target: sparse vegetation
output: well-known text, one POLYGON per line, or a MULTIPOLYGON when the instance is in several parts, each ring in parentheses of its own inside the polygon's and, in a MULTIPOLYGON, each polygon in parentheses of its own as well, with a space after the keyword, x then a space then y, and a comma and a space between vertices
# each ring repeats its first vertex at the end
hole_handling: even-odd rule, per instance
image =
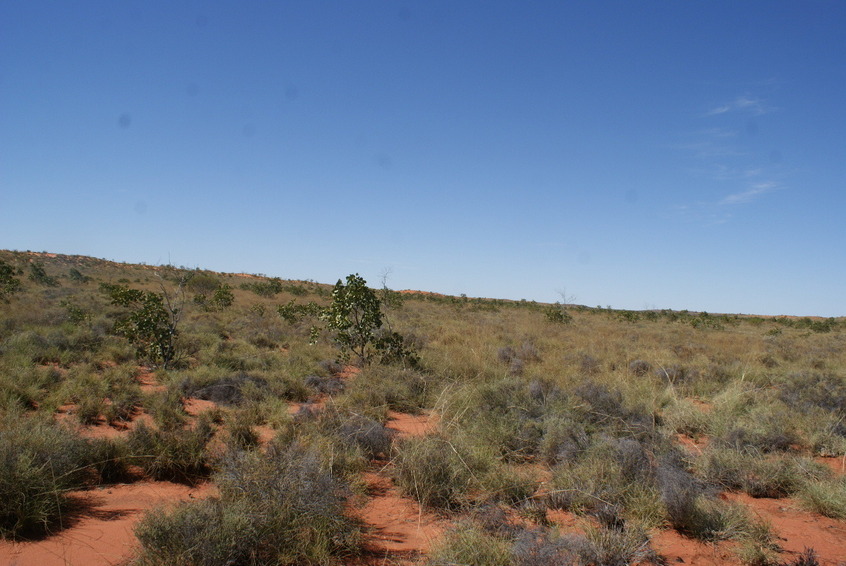
MULTIPOLYGON (((456 526, 435 543, 431 564, 625 564, 658 560, 649 536, 665 528, 733 551, 747 564, 788 564, 772 541, 769 529, 747 509, 749 498, 792 498, 810 512, 846 521, 845 481, 819 459, 846 456, 846 354, 843 319, 760 318, 679 311, 633 311, 444 296, 370 289, 358 274, 333 286, 179 268, 120 265, 91 258, 0 252, 0 498, 0 537, 18 539, 59 531, 76 501, 67 491, 141 478, 216 484, 219 495, 152 512, 138 526, 139 564, 342 564, 368 535, 353 517, 368 494, 363 473, 378 474, 427 512, 447 514, 456 526), (414 415, 429 424, 417 434, 397 435, 391 422, 414 415), (110 439, 83 440, 95 430, 108 430, 110 439), (555 522, 563 511, 576 522, 575 528, 555 522)), ((818 563, 811 550, 791 563, 818 563)))
POLYGON ((66 491, 84 486, 86 479, 87 466, 92 462, 88 444, 70 432, 40 418, 28 418, 21 413, 12 411, 0 416, 0 499, 3 503, 0 507, 0 536, 14 538, 37 536, 55 528, 62 528, 59 523, 67 505, 66 491))
POLYGON ((346 487, 323 466, 317 453, 297 443, 284 446, 276 445, 265 454, 235 451, 226 456, 215 478, 221 492, 221 497, 183 504, 172 511, 158 511, 147 516, 135 531, 143 548, 138 563, 145 566, 161 565, 280 564, 330 564, 357 551, 360 537, 359 526, 344 510, 346 487))

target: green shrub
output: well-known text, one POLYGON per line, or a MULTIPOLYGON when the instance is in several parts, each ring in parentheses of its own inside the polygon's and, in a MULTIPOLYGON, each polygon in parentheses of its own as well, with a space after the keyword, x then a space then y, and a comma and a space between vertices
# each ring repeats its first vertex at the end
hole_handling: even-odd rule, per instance
POLYGON ((405 439, 399 446, 394 462, 397 483, 405 494, 413 498, 423 506, 448 509, 458 508, 466 500, 467 494, 474 481, 473 471, 467 463, 468 456, 463 456, 449 440, 441 435, 436 434, 405 439))
POLYGON ((260 544, 259 535, 250 515, 251 509, 246 501, 223 502, 215 497, 204 500, 182 503, 172 510, 159 509, 149 512, 136 527, 135 534, 141 546, 141 554, 137 561, 138 566, 217 566, 225 564, 254 564, 273 563, 259 561, 260 544))
POLYGON ((508 541, 484 531, 481 527, 469 522, 462 522, 446 532, 432 551, 430 563, 435 565, 458 564, 493 566, 508 566, 512 564, 511 557, 511 545, 508 541))
POLYGON ((48 275, 43 265, 39 262, 32 262, 30 265, 30 270, 29 279, 37 284, 49 287, 55 287, 59 286, 58 280, 54 277, 48 275))
POLYGON ((840 477, 833 479, 820 479, 809 481, 803 486, 797 495, 807 508, 822 515, 838 519, 846 519, 846 478, 840 477))
POLYGON ((199 420, 193 429, 179 429, 159 430, 146 426, 142 421, 129 433, 128 444, 130 452, 146 473, 156 479, 188 482, 192 483, 207 476, 210 471, 206 445, 214 430, 206 420, 199 420))
POLYGON ((154 364, 160 363, 166 369, 179 360, 182 354, 176 341, 184 300, 184 291, 181 282, 175 293, 171 294, 162 287, 162 293, 132 289, 124 285, 103 283, 100 289, 108 295, 114 305, 126 308, 129 311, 119 318, 115 326, 116 333, 126 337, 129 342, 136 346, 138 357, 154 364))
POLYGON ((419 413, 429 399, 430 383, 433 379, 413 369, 394 366, 368 366, 347 384, 347 393, 338 401, 344 406, 378 420, 386 420, 388 410, 407 413, 419 413))
POLYGON ((144 566, 169 565, 199 566, 229 564, 271 565, 284 564, 331 564, 356 552, 360 541, 360 530, 357 523, 347 515, 345 507, 346 489, 320 463, 320 458, 315 452, 296 444, 272 447, 267 454, 232 452, 224 459, 215 480, 220 488, 220 497, 197 502, 184 503, 171 512, 157 511, 144 518, 135 532, 142 546, 139 563, 144 566))
POLYGON ((90 458, 88 446, 82 439, 48 421, 14 412, 10 412, 0 418, 0 522, 0 536, 14 538, 38 535, 48 531, 57 523, 67 506, 66 491, 82 487, 87 477, 86 468, 90 458))
POLYGON ((22 287, 20 280, 16 276, 22 273, 20 269, 15 268, 4 261, 0 260, 0 303, 8 302, 9 297, 19 291, 22 287))

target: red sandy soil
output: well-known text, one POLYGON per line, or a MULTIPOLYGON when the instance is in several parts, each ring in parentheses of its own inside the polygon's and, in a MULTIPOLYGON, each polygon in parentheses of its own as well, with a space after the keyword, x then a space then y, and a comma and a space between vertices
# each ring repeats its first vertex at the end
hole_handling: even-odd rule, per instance
MULTIPOLYGON (((391 564, 404 565, 417 563, 430 550, 432 541, 438 538, 451 523, 449 520, 422 509, 415 501, 401 494, 390 476, 391 463, 373 462, 378 468, 363 475, 369 498, 364 506, 360 509, 359 514, 366 527, 366 538, 362 559, 358 564, 371 566, 391 564)), ((398 437, 424 435, 436 428, 438 420, 436 416, 429 414, 412 415, 390 411, 387 427, 396 431, 398 437)))
POLYGON ((791 560, 808 546, 816 551, 820 563, 826 566, 835 566, 846 558, 846 522, 825 517, 804 510, 796 500, 791 498, 776 499, 762 498, 755 499, 745 494, 725 494, 727 500, 743 503, 751 512, 770 524, 777 538, 776 542, 784 551, 784 558, 791 560))
POLYGON ((136 379, 143 393, 152 393, 166 390, 167 386, 159 384, 155 377, 154 373, 147 370, 142 370, 138 375, 136 379))
POLYGON ((212 401, 193 398, 186 398, 183 403, 183 407, 188 415, 194 417, 198 416, 200 414, 216 408, 217 404, 212 401))
POLYGON ((434 514, 423 510, 411 499, 400 494, 385 468, 363 474, 363 478, 367 485, 368 500, 358 513, 366 526, 367 537, 361 564, 365 565, 398 564, 413 564, 415 560, 424 556, 429 551, 432 541, 439 537, 450 523, 434 514))
POLYGON ((819 457, 815 458, 816 461, 828 467, 837 475, 846 475, 846 455, 841 457, 819 457))
POLYGON ((435 430, 439 422, 437 414, 426 412, 416 415, 388 411, 388 417, 387 428, 391 429, 397 432, 397 436, 401 438, 407 436, 422 436, 435 430))
POLYGON ((71 492, 70 496, 78 501, 73 507, 82 509, 64 520, 66 528, 42 540, 30 542, 13 542, 0 540, 0 563, 12 566, 105 566, 125 563, 132 555, 137 544, 132 529, 147 510, 160 505, 168 505, 193 498, 207 497, 213 489, 209 483, 193 487, 167 482, 144 482, 115 485, 89 491, 71 492))
POLYGON ((668 565, 681 564, 692 566, 708 566, 741 565, 740 561, 730 549, 729 544, 713 544, 700 542, 682 535, 674 530, 670 529, 653 533, 651 543, 654 550, 662 557, 668 565))
POLYGON ((704 449, 708 444, 709 440, 705 437, 694 438, 684 434, 677 434, 676 437, 677 442, 686 450, 691 454, 697 456, 702 454, 704 449))

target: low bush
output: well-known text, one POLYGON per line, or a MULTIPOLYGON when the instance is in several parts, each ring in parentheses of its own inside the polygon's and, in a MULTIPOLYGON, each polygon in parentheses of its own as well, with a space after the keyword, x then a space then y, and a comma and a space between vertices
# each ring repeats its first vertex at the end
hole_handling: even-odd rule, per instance
POLYGON ((128 440, 130 453, 143 469, 145 473, 156 479, 186 482, 191 483, 208 476, 210 469, 206 445, 214 431, 209 421, 200 419, 192 429, 172 429, 164 430, 154 429, 141 422, 131 431, 128 440))
POLYGON ((83 487, 88 475, 87 466, 91 459, 88 444, 76 435, 47 421, 13 412, 0 417, 0 527, 0 537, 17 538, 41 535, 56 526, 67 506, 66 491, 83 487))
POLYGON ((288 426, 279 431, 273 443, 283 445, 297 439, 314 447, 326 468, 339 477, 351 480, 367 467, 371 459, 379 457, 388 457, 391 452, 392 432, 381 423, 360 414, 352 413, 342 407, 310 408, 305 404, 300 412, 294 416, 295 427, 288 426))
POLYGON ((512 564, 511 544, 506 540, 491 534, 472 522, 462 522, 446 532, 431 552, 430 564, 437 565, 467 564, 491 566, 508 566, 512 564))
POLYGON ((435 548, 429 563, 435 565, 455 565, 459 564, 519 566, 574 565, 627 566, 631 564, 660 564, 658 557, 651 547, 648 535, 640 528, 614 529, 588 527, 584 535, 569 534, 559 537, 546 528, 530 529, 515 527, 499 532, 489 530, 475 521, 463 521, 446 533, 435 548))
POLYGON ((413 498, 423 506, 448 509, 456 509, 466 502, 468 492, 474 484, 474 475, 464 456, 459 452, 458 448, 442 435, 437 434, 408 438, 400 443, 394 461, 394 469, 396 482, 404 493, 413 498))
POLYGON ((554 470, 547 502, 550 507, 563 509, 582 514, 594 515, 602 524, 612 527, 620 527, 629 519, 644 524, 657 525, 663 520, 664 512, 658 491, 655 487, 655 472, 643 446, 637 440, 629 439, 601 438, 595 442, 577 459, 559 464, 554 470))
POLYGON ((846 478, 841 477, 833 479, 817 479, 804 484, 797 494, 800 499, 807 508, 819 514, 837 519, 846 519, 846 478))
POLYGON ((419 413, 429 400, 429 392, 433 379, 413 369, 394 366, 378 366, 372 365, 363 369, 354 379, 347 383, 347 393, 338 402, 343 406, 377 420, 386 420, 388 410, 409 413, 419 413))
POLYGON ((151 414, 157 426, 162 430, 177 430, 183 427, 187 421, 187 414, 184 408, 181 393, 176 389, 171 387, 163 391, 160 391, 150 394, 143 400, 143 404, 147 412, 151 414))
POLYGON ((360 528, 356 521, 348 516, 345 507, 346 489, 321 463, 317 453, 296 443, 285 446, 272 446, 265 455, 255 452, 231 452, 223 461, 215 480, 220 489, 220 497, 183 504, 170 512, 159 511, 147 515, 135 530, 141 546, 139 564, 145 566, 171 565, 198 566, 229 564, 269 565, 286 564, 333 564, 357 552, 360 541, 360 528))
POLYGON ((92 467, 97 473, 99 477, 99 483, 109 484, 127 481, 133 477, 130 469, 131 459, 127 442, 123 439, 97 438, 88 441, 90 453, 89 459, 92 467))
POLYGON ((253 428, 252 420, 249 415, 239 411, 230 415, 226 422, 225 427, 226 436, 225 442, 229 450, 250 450, 258 447, 260 438, 253 428))
POLYGON ((579 555, 583 564, 593 564, 607 566, 626 566, 633 564, 659 563, 657 555, 651 548, 648 535, 643 530, 636 528, 619 529, 615 528, 599 528, 589 527, 586 531, 584 543, 577 545, 579 555))
POLYGON ((652 367, 650 363, 644 360, 635 360, 630 362, 628 368, 630 373, 634 375, 639 377, 647 375, 652 369, 652 367))
POLYGON ((740 451, 716 447, 707 449, 696 465, 699 475, 706 481, 723 489, 743 491, 754 497, 771 497, 776 498, 792 495, 809 481, 815 481, 829 476, 827 469, 807 458, 782 455, 765 455, 753 449, 740 451))
POLYGON ((91 363, 71 368, 61 393, 66 396, 61 402, 71 401, 76 404, 76 415, 81 424, 94 424, 102 417, 109 423, 130 420, 142 399, 141 390, 135 378, 137 370, 126 366, 109 367, 101 371, 91 363))
POLYGON ((576 535, 552 536, 548 530, 544 529, 523 530, 516 538, 511 550, 512 554, 512 565, 519 566, 574 565, 579 563, 579 550, 585 546, 585 538, 576 535))

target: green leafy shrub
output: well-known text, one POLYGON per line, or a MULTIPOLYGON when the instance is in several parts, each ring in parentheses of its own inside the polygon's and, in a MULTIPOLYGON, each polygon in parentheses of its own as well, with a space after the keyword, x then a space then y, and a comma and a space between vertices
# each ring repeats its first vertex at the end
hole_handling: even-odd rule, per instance
POLYGON ((119 318, 114 329, 136 346, 138 356, 155 364, 160 363, 166 369, 177 360, 180 352, 177 347, 178 326, 184 301, 184 291, 180 285, 174 297, 163 290, 162 293, 132 289, 124 285, 110 284, 103 283, 100 289, 109 296, 113 304, 131 309, 128 313, 119 318))
POLYGON ((37 284, 49 287, 55 287, 59 286, 58 280, 54 277, 48 275, 43 265, 38 262, 32 262, 30 265, 30 270, 29 279, 37 284))
POLYGON ((13 267, 4 261, 0 260, 0 303, 8 302, 10 296, 20 291, 22 287, 20 280, 16 276, 22 274, 21 270, 13 267))
POLYGON ((548 307, 544 312, 545 317, 549 322, 557 324, 570 324, 573 319, 572 315, 567 310, 564 306, 559 303, 556 303, 548 307))

